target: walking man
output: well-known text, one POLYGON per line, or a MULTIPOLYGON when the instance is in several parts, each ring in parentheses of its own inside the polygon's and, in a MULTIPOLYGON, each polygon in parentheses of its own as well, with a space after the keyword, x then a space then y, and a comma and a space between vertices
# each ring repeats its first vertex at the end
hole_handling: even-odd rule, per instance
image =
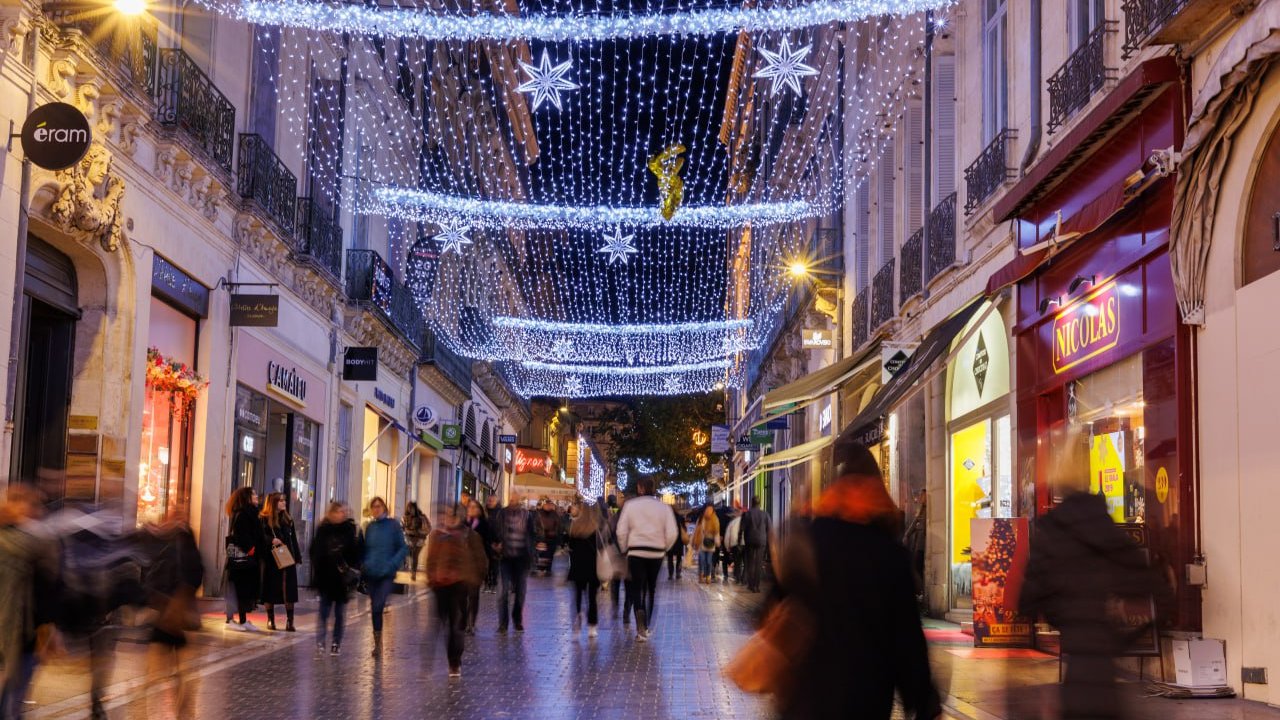
POLYGON ((667 506, 654 496, 655 487, 652 479, 644 478, 637 482, 638 496, 624 504, 616 530, 619 548, 627 558, 629 574, 627 592, 628 599, 633 598, 637 624, 637 641, 648 641, 654 617, 656 589, 663 558, 678 539, 678 530, 673 513, 667 506))
POLYGON ((523 632, 523 607, 535 541, 534 515, 522 505, 518 496, 513 493, 507 506, 497 513, 492 530, 497 536, 501 583, 499 606, 500 617, 498 632, 503 634, 507 633, 509 620, 514 622, 515 632, 523 632), (514 592, 514 601, 508 616, 509 596, 514 592))
POLYGON ((770 536, 770 519, 767 513, 760 509, 759 496, 752 496, 749 510, 741 517, 738 542, 745 549, 743 554, 745 566, 744 578, 750 592, 760 592, 761 576, 763 571, 764 555, 770 536))

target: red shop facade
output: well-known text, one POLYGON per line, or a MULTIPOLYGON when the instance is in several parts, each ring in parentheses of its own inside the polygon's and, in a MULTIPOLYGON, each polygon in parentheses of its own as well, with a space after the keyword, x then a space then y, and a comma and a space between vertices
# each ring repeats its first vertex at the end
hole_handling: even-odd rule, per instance
POLYGON ((1017 460, 1022 504, 1041 516, 1061 500, 1062 486, 1049 481, 1066 466, 1077 483, 1087 470, 1090 491, 1104 495, 1110 515, 1146 547, 1153 564, 1176 589, 1176 606, 1160 610, 1165 629, 1200 629, 1200 588, 1188 583, 1186 568, 1198 556, 1195 519, 1198 484, 1194 458, 1193 335, 1179 322, 1168 253, 1174 178, 1152 156, 1182 146, 1184 89, 1172 57, 1147 62, 1123 80, 996 207, 997 218, 1016 220, 1021 259, 1003 273, 1006 285, 1014 275, 1016 366, 1017 460))

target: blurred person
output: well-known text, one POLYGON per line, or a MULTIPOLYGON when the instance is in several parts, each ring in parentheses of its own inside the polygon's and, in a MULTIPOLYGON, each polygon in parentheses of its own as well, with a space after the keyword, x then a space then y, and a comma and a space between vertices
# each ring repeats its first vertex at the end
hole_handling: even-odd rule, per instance
POLYGON ((685 522, 673 505, 671 511, 677 524, 678 534, 677 540, 666 555, 668 577, 669 581, 682 578, 683 563, 686 547, 689 543, 689 537, 685 527, 685 522))
POLYGON ((493 522, 502 506, 497 495, 491 495, 486 499, 483 516, 489 529, 488 535, 484 537, 486 544, 486 550, 490 559, 483 590, 492 594, 496 594, 497 590, 499 571, 499 560, 496 550, 496 535, 493 530, 493 522))
POLYGON ((927 529, 927 499, 926 490, 921 489, 917 495, 916 510, 912 521, 908 527, 903 540, 912 560, 912 568, 916 581, 918 602, 924 606, 924 582, 925 560, 927 529))
POLYGON ((241 631, 258 631, 257 627, 247 619, 247 613, 255 608, 259 600, 261 573, 257 549, 264 543, 259 519, 258 496, 253 487, 245 486, 234 490, 225 508, 229 521, 230 533, 226 540, 227 549, 225 574, 230 587, 228 594, 234 594, 234 609, 228 604, 227 625, 229 629, 241 631), (238 617, 238 623, 233 623, 232 612, 238 617))
MULTIPOLYGON (((439 618, 447 626, 447 655, 450 678, 461 678, 461 661, 465 643, 464 634, 468 621, 468 600, 483 581, 487 565, 484 546, 479 534, 470 528, 457 507, 443 506, 439 516, 439 526, 431 532, 426 567, 427 583, 435 597, 439 618)), ((468 508, 480 509, 478 503, 471 503, 468 508)))
POLYGON ((533 514, 520 503, 518 495, 513 493, 509 504, 499 512, 492 524, 496 539, 500 565, 501 585, 498 607, 500 614, 498 632, 505 635, 509 626, 509 621, 514 623, 516 632, 523 632, 523 609, 529 573, 535 548, 535 523, 533 514))
POLYGON ((914 582, 907 552, 900 542, 899 512, 885 489, 877 461, 863 445, 842 438, 834 446, 833 461, 836 478, 814 506, 812 518, 794 519, 787 543, 775 560, 778 582, 773 589, 771 608, 761 632, 771 632, 783 651, 776 669, 775 704, 782 718, 850 718, 888 720, 892 715, 896 690, 909 717, 931 720, 941 715, 940 700, 932 682, 925 639, 914 599, 914 582))
POLYGON ((354 569, 359 566, 361 558, 358 530, 345 505, 337 501, 332 501, 316 531, 310 548, 312 565, 313 584, 319 594, 319 619, 316 632, 317 652, 324 652, 330 612, 334 619, 332 641, 329 652, 333 657, 339 654, 344 632, 345 611, 351 590, 358 580, 358 572, 354 569))
POLYGON ((712 505, 708 504, 704 509, 694 530, 693 543, 698 555, 699 581, 705 584, 710 584, 714 579, 715 575, 717 551, 721 543, 720 521, 712 505))
POLYGON ((462 490, 459 495, 459 499, 457 506, 463 510, 474 502, 473 497, 469 491, 462 490))
POLYGON ((400 522, 389 516, 387 505, 381 497, 374 497, 369 504, 370 521, 365 526, 362 543, 362 574, 370 597, 373 640, 372 656, 381 659, 383 618, 387 602, 394 588, 396 573, 406 558, 409 551, 400 522))
POLYGON ((593 508, 584 507, 581 502, 575 502, 570 508, 571 520, 568 545, 570 560, 568 579, 574 584, 574 612, 573 631, 580 631, 582 623, 582 603, 584 592, 587 598, 587 615, 588 635, 591 639, 597 636, 599 578, 597 574, 597 557, 600 541, 600 514, 593 508))
POLYGON ((654 496, 655 486, 651 478, 642 478, 637 483, 638 496, 626 502, 620 514, 616 532, 620 550, 626 556, 629 576, 627 594, 635 609, 637 628, 636 640, 643 642, 649 640, 656 609, 656 590, 658 577, 665 554, 678 538, 678 530, 673 516, 668 507, 654 496))
POLYGON ((416 581, 420 555, 428 535, 431 531, 431 524, 425 513, 420 510, 416 502, 410 501, 407 505, 402 522, 409 551, 409 558, 411 570, 411 580, 416 581))
POLYGON ((0 505, 0 595, 6 599, 0 606, 0 660, 3 664, 3 685, 0 689, 0 719, 15 720, 19 717, 37 662, 40 615, 48 613, 48 607, 42 612, 39 605, 48 601, 41 589, 51 587, 58 577, 59 558, 57 542, 40 527, 38 522, 43 512, 42 497, 38 491, 28 485, 12 484, 7 489, 4 503, 0 505))
MULTIPOLYGON (((176 717, 182 717, 190 715, 190 694, 183 669, 188 642, 185 633, 201 628, 200 616, 196 603, 196 593, 203 582, 204 567, 193 531, 187 523, 184 511, 178 510, 162 524, 144 526, 137 536, 151 562, 142 580, 147 604, 157 612, 151 631, 148 670, 149 676, 166 675, 175 679, 175 697, 170 706, 176 708, 176 717)), ((95 717, 106 717, 98 701, 94 707, 101 713, 95 717)))
POLYGON ((606 551, 611 553, 612 565, 615 577, 610 578, 610 593, 614 619, 618 617, 620 608, 624 626, 629 624, 633 606, 633 599, 626 582, 628 575, 627 561, 618 544, 617 537, 617 527, 621 512, 621 508, 625 503, 625 495, 620 501, 617 495, 609 497, 611 505, 608 527, 610 544, 606 547, 606 551))
POLYGON ((551 576, 553 568, 554 558, 560 537, 560 517, 553 502, 548 498, 543 499, 535 515, 536 520, 537 560, 537 565, 539 573, 544 576, 551 576))
POLYGON ((721 552, 721 558, 723 581, 729 583, 730 567, 732 563, 735 583, 742 584, 742 560, 741 555, 743 549, 739 541, 739 537, 742 514, 736 507, 732 512, 730 521, 726 525, 721 552))
POLYGON ((465 508, 465 516, 463 520, 467 527, 473 531, 481 542, 485 557, 485 571, 480 583, 468 586, 468 595, 466 619, 466 634, 475 635, 475 627, 479 611, 481 587, 488 582, 490 564, 496 567, 497 561, 492 548, 493 542, 493 533, 486 517, 484 508, 480 503, 474 502, 465 508))
POLYGON ((263 544, 259 553, 262 573, 261 599, 267 612, 268 630, 277 631, 275 606, 281 604, 285 605, 286 619, 285 632, 295 632, 294 619, 294 607, 298 599, 298 563, 302 558, 293 520, 286 508, 286 499, 282 493, 274 492, 269 494, 260 513, 261 529, 263 544), (282 570, 278 565, 273 554, 276 547, 285 547, 295 562, 282 570))
POLYGON ((738 544, 743 547, 742 555, 744 564, 743 575, 749 592, 760 593, 761 578, 764 568, 765 554, 771 535, 771 521, 769 515, 760 508, 759 496, 752 496, 749 509, 741 518, 738 534, 738 544))

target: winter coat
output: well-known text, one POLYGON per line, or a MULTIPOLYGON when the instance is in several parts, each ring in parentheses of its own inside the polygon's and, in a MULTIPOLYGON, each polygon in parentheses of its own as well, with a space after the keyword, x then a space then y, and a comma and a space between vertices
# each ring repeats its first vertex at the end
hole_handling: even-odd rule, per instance
POLYGON ((432 530, 431 523, 425 514, 419 511, 416 514, 410 514, 406 513, 403 522, 405 537, 408 544, 414 547, 421 547, 426 541, 427 536, 432 530))
POLYGON ((721 542, 719 520, 714 515, 710 518, 700 517, 695 527, 693 538, 692 547, 695 552, 710 551, 715 551, 721 542), (704 541, 709 541, 712 547, 706 547, 704 541))
POLYGON ((252 556, 255 562, 239 566, 229 564, 227 568, 228 579, 232 582, 238 602, 238 607, 245 611, 252 609, 258 603, 260 592, 261 570, 257 561, 262 543, 262 533, 258 506, 249 506, 235 513, 231 519, 229 540, 246 553, 252 556))
POLYGON ((484 516, 466 520, 466 525, 472 529, 479 537, 488 552, 495 541, 491 524, 484 516))
POLYGON ((578 537, 570 536, 568 543, 570 558, 570 564, 568 578, 570 582, 587 584, 599 581, 596 570, 597 552, 597 534, 594 533, 586 537, 578 537))
POLYGON ((750 547, 763 547, 769 544, 770 528, 771 521, 769 515, 759 508, 752 508, 741 517, 739 529, 739 544, 750 547))
POLYGON ((326 519, 318 526, 310 548, 311 554, 313 584, 321 596, 331 601, 347 602, 350 589, 343 576, 343 570, 358 568, 361 558, 357 528, 353 520, 348 519, 340 523, 332 523, 326 519))
POLYGON ((390 517, 370 521, 366 526, 363 534, 362 553, 362 573, 365 578, 371 580, 394 578, 408 554, 409 549, 406 543, 402 527, 398 521, 390 517))
POLYGON ((454 528, 438 528, 432 531, 429 537, 426 571, 428 585, 433 588, 446 587, 461 583, 469 588, 478 587, 483 581, 487 572, 488 561, 483 542, 478 534, 465 524, 454 528))
POLYGON ((537 528, 537 537, 541 542, 554 543, 558 541, 561 530, 561 520, 558 512, 541 509, 536 512, 537 528))
POLYGON ((18 672, 22 655, 33 650, 36 637, 36 586, 38 577, 52 578, 57 575, 58 552, 56 541, 46 537, 33 525, 23 523, 0 526, 0 597, 6 599, 0 605, 0 660, 3 664, 3 676, 6 683, 18 672))
POLYGON ((303 560, 293 523, 281 521, 278 527, 273 529, 265 518, 261 518, 262 542, 257 553, 259 557, 262 569, 261 601, 266 604, 296 603, 298 599, 298 563, 303 560), (272 551, 273 539, 279 539, 288 549, 296 563, 282 570, 277 565, 272 551))
POLYGON ((505 508, 498 513, 493 523, 493 532, 497 543, 501 545, 502 558, 513 559, 522 557, 531 558, 535 551, 535 540, 536 534, 533 513, 524 508, 513 505, 505 508))
POLYGON ((642 558, 661 559, 679 538, 675 519, 669 507, 653 496, 639 496, 625 503, 619 517, 616 532, 619 547, 624 554, 642 558))
POLYGON ((741 521, 741 515, 736 515, 727 525, 723 540, 725 549, 731 549, 739 546, 739 536, 741 521))

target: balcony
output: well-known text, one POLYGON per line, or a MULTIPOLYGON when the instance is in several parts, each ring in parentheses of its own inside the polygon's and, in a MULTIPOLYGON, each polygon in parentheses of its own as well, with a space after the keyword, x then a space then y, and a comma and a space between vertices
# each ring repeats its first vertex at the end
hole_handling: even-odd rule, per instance
POLYGON ((1000 131, 972 164, 965 169, 966 197, 965 212, 967 216, 980 207, 1002 186, 1015 178, 1015 169, 1009 166, 1009 141, 1016 137, 1016 131, 1007 128, 1000 131))
POLYGON ((297 180, 275 153, 265 139, 261 135, 241 133, 240 137, 237 170, 237 190, 240 197, 253 200, 287 238, 292 238, 294 233, 297 194, 297 180))
POLYGON ((1077 112, 1087 106, 1092 97, 1110 80, 1115 80, 1117 69, 1106 66, 1106 34, 1116 32, 1116 21, 1105 20, 1093 30, 1085 41, 1047 81, 1050 104, 1047 132, 1052 135, 1077 112))
POLYGON ((310 198, 301 197, 297 199, 296 222, 297 252, 302 259, 310 262, 326 271, 335 278, 341 278, 342 245, 343 233, 336 217, 310 198))
POLYGON ((852 341, 852 349, 856 350, 861 348, 868 340, 870 336, 869 314, 870 294, 869 288, 865 288, 857 294, 851 307, 852 341))
POLYGON ((106 72, 116 75, 149 99, 155 95, 158 24, 153 16, 145 13, 137 17, 129 17, 116 13, 105 12, 101 6, 75 1, 44 3, 44 13, 52 23, 65 30, 78 30, 105 63, 106 72))
POLYGON ((875 275, 872 282, 872 294, 869 327, 873 330, 877 330, 893 318, 896 313, 894 291, 895 259, 890 258, 875 275))
POLYGON ((236 108, 187 54, 179 49, 161 49, 159 53, 159 65, 156 83, 156 119, 161 125, 179 128, 215 163, 227 172, 231 172, 236 108))
POLYGON ((926 283, 930 282, 956 263, 956 215, 957 195, 953 192, 939 203, 930 213, 930 230, 926 283))
POLYGON ((432 329, 424 327, 421 344, 420 364, 432 366, 465 392, 470 393, 472 379, 472 362, 455 353, 439 340, 436 334, 432 329))
POLYGON ((899 282, 901 299, 903 303, 921 293, 923 289, 923 253, 924 229, 922 228, 913 233, 903 246, 901 252, 901 261, 899 282))
POLYGON ((346 271, 346 293, 348 298, 358 304, 366 304, 376 309, 390 327, 415 346, 422 342, 425 324, 422 312, 409 289, 396 280, 389 265, 373 250, 347 250, 346 271))
POLYGON ((1125 31, 1121 57, 1128 59, 1145 45, 1171 19, 1189 4, 1189 0, 1125 0, 1121 6, 1125 15, 1125 31))

